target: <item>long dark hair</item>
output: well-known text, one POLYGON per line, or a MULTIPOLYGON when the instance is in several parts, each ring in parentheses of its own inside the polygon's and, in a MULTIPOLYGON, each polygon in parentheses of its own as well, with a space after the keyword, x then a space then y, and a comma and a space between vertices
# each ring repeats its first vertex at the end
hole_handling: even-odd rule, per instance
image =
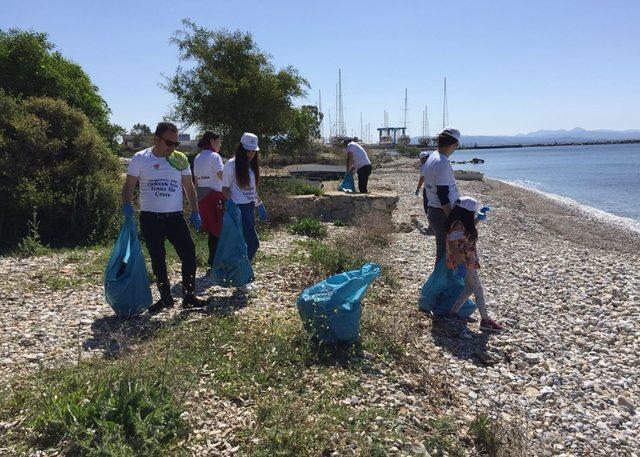
POLYGON ((449 231, 454 222, 461 221, 464 227, 465 236, 472 242, 477 241, 478 233, 475 224, 475 213, 464 208, 458 205, 456 205, 448 217, 446 224, 447 231, 449 231))
POLYGON ((197 145, 200 149, 207 149, 207 150, 211 148, 210 144, 211 140, 216 140, 220 138, 220 136, 218 133, 211 131, 205 131, 202 136, 197 145))
POLYGON ((260 177, 258 155, 257 151, 249 164, 247 155, 248 151, 243 147, 241 143, 238 143, 235 152, 235 167, 236 181, 241 188, 246 188, 250 186, 249 167, 254 172, 256 184, 258 188, 260 177))

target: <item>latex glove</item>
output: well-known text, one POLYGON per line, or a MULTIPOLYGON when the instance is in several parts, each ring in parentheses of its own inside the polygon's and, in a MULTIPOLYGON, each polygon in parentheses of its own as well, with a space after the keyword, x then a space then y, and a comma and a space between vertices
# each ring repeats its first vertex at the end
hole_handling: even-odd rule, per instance
POLYGON ((486 213, 492 209, 488 206, 484 206, 478 211, 477 218, 478 221, 482 221, 486 220, 487 215, 486 213))
POLYGON ((259 217, 261 220, 266 221, 267 219, 268 218, 266 209, 263 203, 261 201, 257 208, 259 217))
POLYGON ((465 265, 463 263, 459 263, 455 271, 458 276, 462 278, 464 278, 466 275, 467 270, 465 265))
POLYGON ((127 202, 122 205, 121 210, 126 219, 128 219, 133 218, 134 214, 134 209, 131 203, 127 202))
POLYGON ((190 218, 190 222, 192 227, 197 231, 200 230, 202 223, 201 218, 198 211, 192 211, 190 218))

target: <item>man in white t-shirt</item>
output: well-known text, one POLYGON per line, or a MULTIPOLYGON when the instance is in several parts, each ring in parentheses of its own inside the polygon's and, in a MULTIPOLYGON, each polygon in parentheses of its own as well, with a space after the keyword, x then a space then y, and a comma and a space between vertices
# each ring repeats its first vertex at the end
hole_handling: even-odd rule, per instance
POLYGON ((358 137, 348 138, 343 141, 347 151, 347 173, 357 172, 358 176, 358 188, 360 193, 368 193, 368 180, 372 170, 371 164, 368 155, 362 146, 357 143, 358 137))
POLYGON ((446 222, 449 215, 459 197, 457 186, 449 158, 459 145, 460 137, 460 132, 452 128, 447 128, 438 135, 438 150, 430 154, 424 166, 424 178, 425 194, 428 206, 427 213, 428 221, 436 236, 436 264, 446 253, 446 222))
POLYGON ((196 181, 196 189, 202 222, 202 229, 208 233, 208 265, 212 265, 214 260, 219 238, 221 232, 224 213, 224 202, 225 198, 222 192, 223 162, 219 152, 221 145, 220 135, 211 131, 205 131, 198 143, 201 152, 195 157, 193 168, 196 181))
POLYGON ((194 244, 188 227, 183 216, 183 190, 192 210, 190 221, 197 231, 200 227, 201 222, 196 194, 188 161, 184 155, 174 150, 179 144, 177 126, 168 122, 162 122, 157 125, 154 137, 154 146, 136 153, 130 162, 122 192, 123 204, 122 210, 126 218, 134 217, 134 209, 131 203, 136 183, 140 183, 140 223, 141 231, 151 259, 152 268, 160 294, 161 299, 149 308, 149 313, 155 313, 174 305, 166 264, 165 240, 168 239, 175 249, 182 262, 183 307, 204 306, 205 302, 195 297, 196 254, 194 244))

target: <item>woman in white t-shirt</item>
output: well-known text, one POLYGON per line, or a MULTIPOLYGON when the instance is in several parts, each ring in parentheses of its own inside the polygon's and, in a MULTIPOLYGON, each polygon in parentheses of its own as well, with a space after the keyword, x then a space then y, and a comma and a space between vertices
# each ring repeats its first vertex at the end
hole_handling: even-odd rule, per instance
POLYGON ((223 162, 219 153, 221 145, 220 135, 211 131, 205 131, 198 143, 201 152, 195 157, 193 166, 196 183, 196 188, 202 222, 202 229, 208 233, 208 264, 212 265, 222 226, 225 196, 222 192, 223 162))
POLYGON ((236 149, 234 158, 230 159, 224 166, 223 175, 222 191, 227 199, 231 200, 239 207, 241 214, 243 236, 247 245, 247 254, 250 261, 252 261, 259 247, 259 242, 255 226, 255 208, 260 203, 257 190, 260 182, 260 174, 258 156, 258 137, 254 134, 244 132, 236 149))
POLYGON ((354 137, 355 138, 346 138, 343 142, 347 151, 347 173, 357 172, 358 178, 358 188, 360 193, 368 193, 368 180, 372 170, 370 159, 364 148, 357 143, 358 138, 354 137))

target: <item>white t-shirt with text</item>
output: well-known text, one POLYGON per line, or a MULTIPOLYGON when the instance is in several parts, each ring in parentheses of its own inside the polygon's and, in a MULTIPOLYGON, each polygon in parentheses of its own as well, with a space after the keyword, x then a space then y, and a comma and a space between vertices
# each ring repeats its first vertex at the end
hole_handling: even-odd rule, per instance
POLYGON ((249 169, 250 184, 248 188, 242 188, 237 184, 235 169, 235 158, 231 158, 224 166, 223 173, 223 187, 228 187, 230 190, 230 199, 237 204, 244 204, 258 201, 257 200, 256 183, 254 171, 249 169))
POLYGON ((362 146, 355 142, 350 142, 347 146, 347 152, 352 153, 353 165, 356 170, 357 170, 364 166, 372 164, 371 163, 368 156, 366 152, 362 146))
POLYGON ((180 171, 170 165, 165 157, 158 157, 153 154, 152 147, 135 153, 127 169, 127 174, 138 177, 140 189, 140 210, 161 213, 177 212, 183 210, 182 181, 182 176, 191 176, 190 168, 180 171))
POLYGON ((425 180, 424 184, 426 191, 428 203, 429 206, 439 208, 441 207, 440 200, 437 195, 437 186, 447 186, 449 202, 452 208, 459 197, 459 193, 452 168, 448 158, 438 152, 432 152, 424 166, 424 173, 425 180))
POLYGON ((197 187, 204 187, 212 189, 219 192, 222 190, 222 180, 218 178, 217 173, 223 171, 223 162, 221 156, 217 153, 210 150, 203 150, 195 157, 194 162, 193 171, 196 178, 197 187))

